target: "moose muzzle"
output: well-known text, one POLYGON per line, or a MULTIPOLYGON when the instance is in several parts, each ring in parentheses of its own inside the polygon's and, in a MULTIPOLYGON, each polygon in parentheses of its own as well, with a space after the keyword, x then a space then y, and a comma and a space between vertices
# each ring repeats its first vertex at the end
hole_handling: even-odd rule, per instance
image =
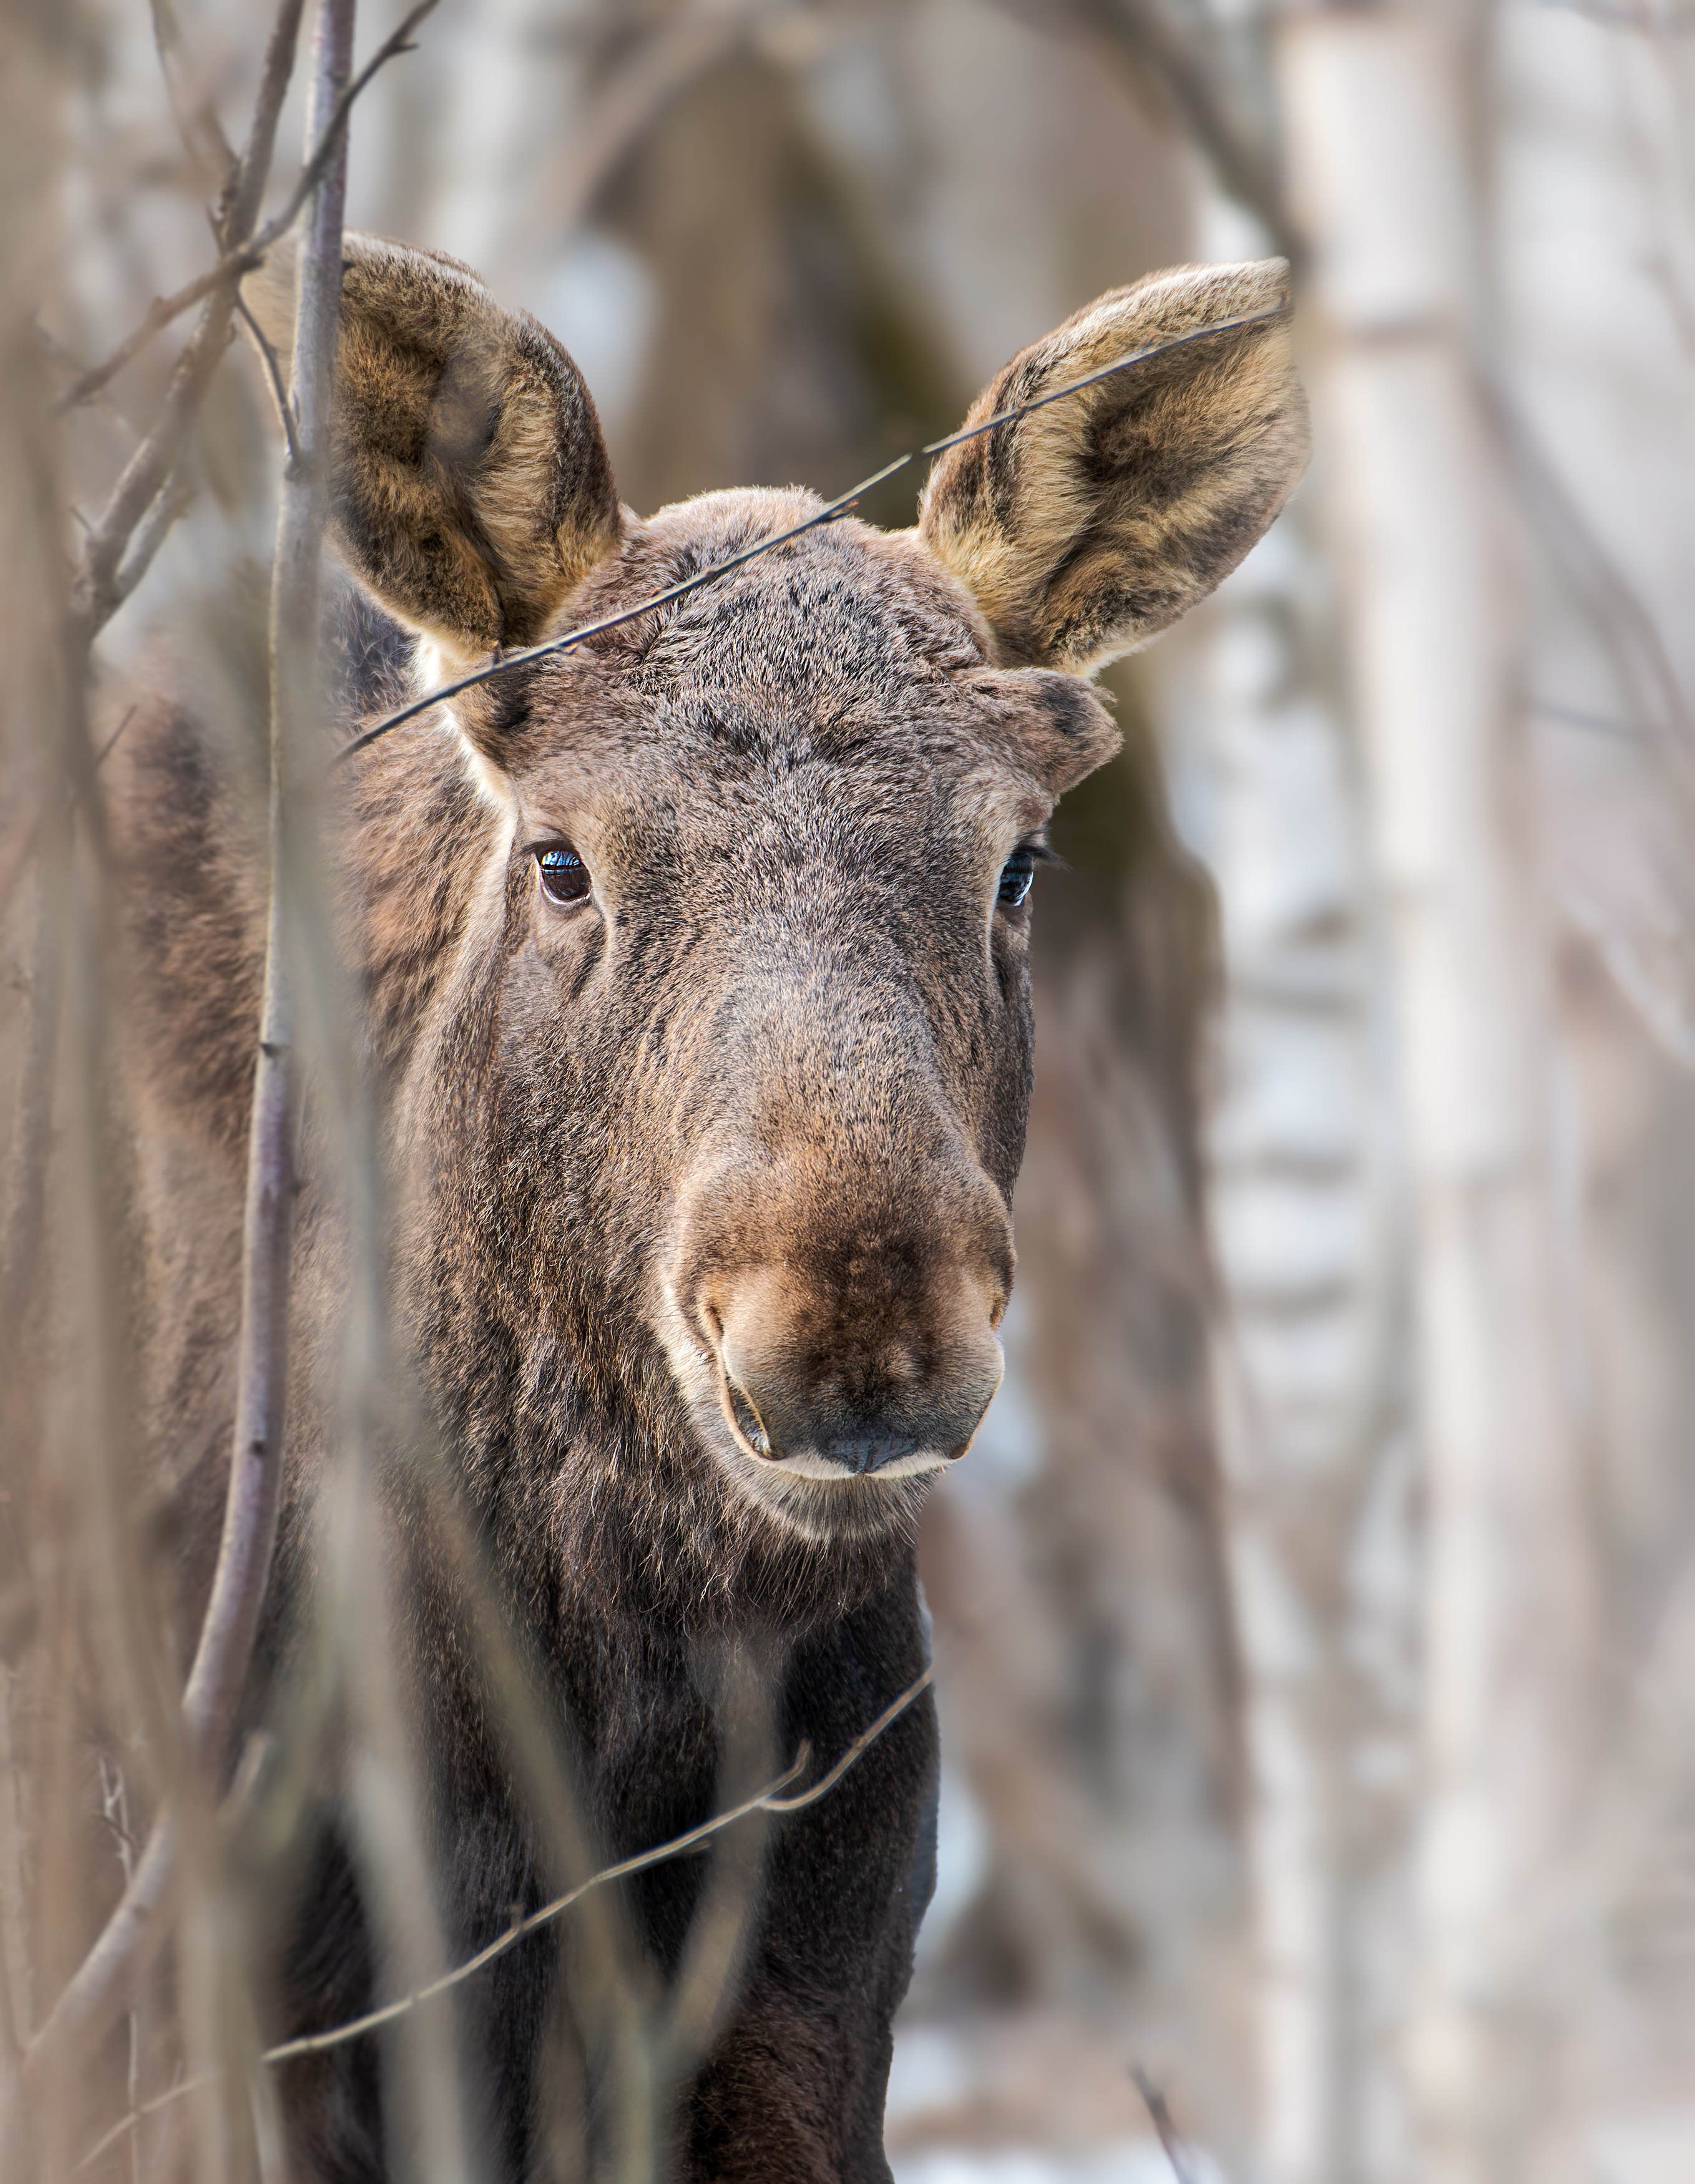
POLYGON ((824 1191, 810 1190, 792 1168, 761 1167, 716 1177, 714 1188, 694 1195, 674 1263, 672 1298, 714 1364, 716 1404, 742 1452, 792 1474, 819 1479, 904 1475, 938 1468, 964 1453, 1000 1382, 1003 1360, 995 1334, 1010 1290, 1013 1254, 1004 1203, 986 1177, 950 1163, 942 1171, 907 1176, 904 1192, 889 1177, 835 1173, 824 1191))

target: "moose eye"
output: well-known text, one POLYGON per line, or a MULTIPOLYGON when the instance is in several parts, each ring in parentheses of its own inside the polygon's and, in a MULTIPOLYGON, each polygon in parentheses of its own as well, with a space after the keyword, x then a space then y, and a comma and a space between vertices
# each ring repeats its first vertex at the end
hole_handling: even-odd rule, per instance
POLYGON ((1035 855, 1032 850, 1021 848, 1014 852, 1003 868, 1000 879, 997 894, 998 905, 1004 910, 1015 910, 1023 906, 1029 896, 1033 883, 1035 855))
POLYGON ((567 844, 555 844, 537 850, 536 856, 542 891, 549 901, 560 905, 573 905, 587 899, 592 884, 588 871, 577 851, 567 844))

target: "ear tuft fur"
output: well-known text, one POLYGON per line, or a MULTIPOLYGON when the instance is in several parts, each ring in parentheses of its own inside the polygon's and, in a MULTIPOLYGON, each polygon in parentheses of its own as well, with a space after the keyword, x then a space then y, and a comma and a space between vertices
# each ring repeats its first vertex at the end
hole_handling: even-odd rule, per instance
MULTIPOLYGON (((921 503, 920 532, 976 597, 1007 661, 1087 672, 1147 642, 1218 584, 1264 532, 1305 468, 1308 447, 1304 404, 1295 375, 1287 315, 1235 332, 1213 335, 1142 363, 947 452, 934 471, 921 503)), ((1167 339, 1287 303, 1288 266, 1278 259, 1250 265, 1176 269, 1102 297, 1013 359, 979 399, 966 422, 978 423, 1167 339)))
MULTIPOLYGON (((387 610, 461 656, 535 641, 560 604, 616 541, 622 523, 611 465, 593 402, 575 365, 558 341, 530 316, 502 311, 472 272, 452 259, 351 233, 346 237, 332 455, 332 522, 356 571, 387 610)), ((287 359, 293 308, 293 261, 280 258, 246 286, 247 301, 280 355, 287 359)))

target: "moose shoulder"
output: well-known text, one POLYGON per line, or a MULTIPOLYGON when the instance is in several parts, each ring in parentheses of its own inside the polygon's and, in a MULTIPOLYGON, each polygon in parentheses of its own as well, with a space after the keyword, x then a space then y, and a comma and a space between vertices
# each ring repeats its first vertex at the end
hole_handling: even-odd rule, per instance
MULTIPOLYGON (((406 1708, 449 1958, 464 1958, 581 1875, 694 1825, 806 1743, 820 1773, 919 1674, 926 1658, 912 1535, 929 1484, 965 1454, 996 1385, 1032 1056, 1027 951, 1031 876, 1054 801, 1117 746, 1087 674, 1163 629, 1229 571, 1278 511, 1306 455, 1286 320, 1268 318, 1178 347, 951 449, 934 471, 911 532, 833 520, 655 610, 439 703, 336 771, 338 913, 360 994, 395 1212, 390 1288, 418 1400, 382 1454, 406 1708)), ((456 1993, 454 2041, 482 2174, 509 2179, 601 2174, 619 2144, 634 1995, 670 2138, 661 2174, 772 2184, 885 2177, 881 2117, 891 2034, 928 1887, 936 1730, 925 1696, 817 1803, 758 1822, 733 1919, 734 1856, 673 1861, 514 1948, 456 1993)), ((452 261, 354 237, 348 243, 332 448, 333 529, 356 588, 357 655, 419 692, 486 657, 622 611, 801 521, 819 504, 799 493, 721 492, 641 519, 619 504, 592 400, 564 349, 452 261)), ((180 1466, 185 1601, 204 1580, 220 1496, 263 855, 187 705, 139 717, 120 751, 131 1037, 149 1123, 137 1165, 149 1433, 180 1466)), ((345 1210, 309 1183, 301 1212, 285 1513, 248 1719, 277 1716, 311 1622, 346 1277, 345 1210)), ((381 2002, 389 1979, 335 1764, 323 1763, 274 1934, 273 2038, 316 2033, 381 2002)), ((1172 337, 1277 306, 1284 267, 1183 269, 1104 297, 1010 363, 972 414, 984 421, 1172 337)), ((381 2042, 365 2038, 282 2067, 293 2173, 339 2184, 410 2170, 381 2042)))

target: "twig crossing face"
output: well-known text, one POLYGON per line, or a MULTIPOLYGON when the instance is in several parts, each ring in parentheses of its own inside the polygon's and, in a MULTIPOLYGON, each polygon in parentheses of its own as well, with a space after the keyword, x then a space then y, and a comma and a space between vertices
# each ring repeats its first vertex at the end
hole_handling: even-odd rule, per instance
POLYGON ((500 654, 480 667, 436 688, 389 714, 349 741, 337 755, 339 761, 366 749, 395 728, 468 689, 569 649, 664 607, 799 537, 849 512, 867 493, 915 462, 932 459, 1149 361, 1209 337, 1240 330, 1285 316, 1287 305, 1224 320, 1138 350, 1101 369, 952 434, 900 455, 800 521, 628 608, 521 650, 500 654))

